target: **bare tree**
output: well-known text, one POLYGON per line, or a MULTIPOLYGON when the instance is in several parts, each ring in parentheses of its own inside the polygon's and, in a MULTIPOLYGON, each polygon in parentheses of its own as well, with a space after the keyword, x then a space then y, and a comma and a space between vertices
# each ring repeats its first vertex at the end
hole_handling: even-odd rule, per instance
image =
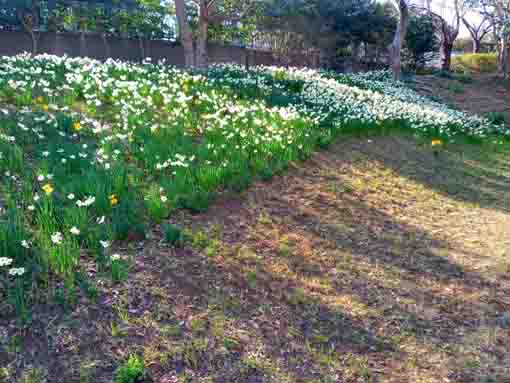
POLYGON ((509 51, 510 47, 510 0, 470 0, 474 5, 480 9, 480 13, 489 18, 494 26, 494 37, 497 42, 498 58, 498 64, 497 68, 498 74, 504 77, 510 77, 510 55, 509 51))
POLYGON ((499 39, 498 44, 498 74, 506 78, 510 76, 510 55, 509 51, 510 39, 510 0, 492 0, 495 12, 498 22, 498 35, 499 39))
POLYGON ((447 20, 444 14, 440 15, 432 11, 431 4, 433 0, 426 0, 426 8, 433 21, 441 42, 440 45, 440 63, 441 69, 449 71, 451 66, 451 57, 454 43, 459 34, 461 21, 465 15, 466 3, 471 0, 454 0, 453 15, 451 20, 447 20))
POLYGON ((459 0, 454 0, 454 13, 451 25, 445 18, 441 17, 440 24, 441 42, 440 51, 440 55, 441 69, 449 71, 451 66, 451 57, 454 43, 457 38, 459 34, 460 28, 460 23, 462 18, 462 14, 461 5, 459 0))
POLYGON ((198 11, 198 23, 196 37, 196 43, 194 44, 193 37, 186 12, 186 0, 175 0, 176 12, 178 20, 180 32, 180 38, 184 48, 186 65, 187 67, 194 66, 204 68, 208 66, 208 57, 207 46, 209 30, 209 25, 221 23, 228 21, 232 23, 239 22, 249 15, 254 9, 256 4, 261 2, 256 0, 189 0, 189 3, 197 7, 198 11), (194 48, 196 45, 196 53, 194 48))
POLYGON ((38 43, 39 37, 36 31, 39 26, 39 19, 40 7, 39 0, 33 0, 30 8, 26 7, 22 8, 17 11, 17 15, 27 33, 30 35, 32 43, 32 54, 36 56, 38 49, 38 43))
POLYGON ((400 80, 401 74, 401 54, 403 43, 406 37, 407 31, 409 24, 409 8, 406 0, 398 0, 398 7, 400 15, 399 20, 392 44, 389 46, 389 50, 390 64, 393 74, 394 80, 400 80))
POLYGON ((489 34, 493 29, 493 23, 489 17, 485 15, 483 15, 481 20, 478 23, 474 20, 470 21, 465 17, 461 18, 463 23, 468 30, 472 39, 473 47, 472 53, 479 53, 481 49, 481 43, 487 34, 489 34))

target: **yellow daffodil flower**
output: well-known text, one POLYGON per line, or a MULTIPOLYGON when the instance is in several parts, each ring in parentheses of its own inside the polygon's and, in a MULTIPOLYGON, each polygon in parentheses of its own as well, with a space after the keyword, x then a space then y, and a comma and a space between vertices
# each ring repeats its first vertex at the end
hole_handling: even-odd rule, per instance
POLYGON ((111 206, 116 206, 114 205, 118 204, 118 199, 116 195, 115 194, 111 194, 113 195, 110 195, 109 199, 111 206))
POLYGON ((42 188, 43 191, 48 195, 52 194, 54 190, 53 186, 50 184, 45 184, 42 188))

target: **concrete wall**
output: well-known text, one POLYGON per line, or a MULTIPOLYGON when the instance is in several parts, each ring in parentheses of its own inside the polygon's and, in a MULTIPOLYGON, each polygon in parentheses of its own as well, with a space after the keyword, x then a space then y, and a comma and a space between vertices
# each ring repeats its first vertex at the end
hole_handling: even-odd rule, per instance
MULTIPOLYGON (((103 60, 109 57, 116 59, 135 61, 140 61, 145 57, 151 57, 154 61, 165 59, 168 64, 183 67, 184 63, 184 54, 181 46, 171 42, 162 40, 149 40, 123 39, 115 37, 104 38, 98 34, 92 34, 43 32, 39 34, 37 52, 57 55, 84 56, 103 60)), ((209 44, 209 60, 214 63, 233 62, 245 65, 272 65, 281 63, 270 52, 251 50, 239 47, 209 44)), ((32 51, 32 42, 28 33, 15 31, 0 31, 0 56, 5 55, 9 56, 32 51)), ((315 66, 317 60, 302 54, 291 55, 290 60, 286 60, 286 64, 293 66, 315 66)))

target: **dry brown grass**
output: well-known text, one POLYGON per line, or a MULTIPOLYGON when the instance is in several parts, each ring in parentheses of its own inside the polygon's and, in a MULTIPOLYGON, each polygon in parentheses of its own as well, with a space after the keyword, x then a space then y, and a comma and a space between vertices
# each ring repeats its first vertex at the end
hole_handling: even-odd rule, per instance
POLYGON ((497 324, 502 313, 510 311, 509 284, 510 204, 509 153, 479 147, 458 145, 444 149, 436 159, 428 145, 404 138, 376 137, 369 139, 348 139, 269 182, 255 184, 240 196, 222 197, 207 213, 195 216, 182 211, 170 220, 189 231, 191 239, 184 248, 174 249, 163 243, 157 229, 145 243, 120 250, 137 255, 128 282, 116 286, 102 285, 98 304, 84 302, 67 314, 53 308, 38 312, 31 330, 16 337, 12 327, 3 332, 0 359, 12 373, 38 367, 47 373, 48 382, 110 382, 115 368, 131 352, 142 354, 153 382, 503 382, 510 381, 510 331, 497 324), (4 345, 19 339, 18 351, 4 345))
POLYGON ((497 77, 493 74, 485 75, 470 75, 472 81, 468 83, 462 83, 454 79, 448 79, 430 75, 417 77, 416 88, 418 92, 430 96, 438 97, 443 101, 461 110, 476 114, 502 113, 505 117, 506 124, 510 126, 510 82, 497 77))

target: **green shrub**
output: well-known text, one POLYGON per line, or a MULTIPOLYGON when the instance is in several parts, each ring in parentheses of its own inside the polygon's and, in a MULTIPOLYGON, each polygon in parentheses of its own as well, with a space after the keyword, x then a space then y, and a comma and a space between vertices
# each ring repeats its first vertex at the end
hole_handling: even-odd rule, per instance
POLYGON ((169 244, 174 245, 179 243, 182 241, 183 237, 181 230, 176 226, 171 224, 163 224, 161 227, 165 239, 169 244))
POLYGON ((144 362, 141 358, 135 355, 131 355, 127 361, 125 361, 117 370, 116 369, 114 383, 135 383, 140 382, 143 380, 145 372, 144 362))
POLYGON ((24 371, 19 382, 22 383, 36 383, 45 382, 46 380, 46 376, 45 378, 46 373, 43 369, 37 368, 31 368, 24 371))
POLYGON ((484 53, 480 54, 465 54, 453 57, 452 58, 452 70, 459 73, 492 73, 496 71, 497 67, 497 58, 496 54, 488 53, 484 53))
POLYGON ((192 235, 191 244, 192 242, 192 247, 199 250, 203 250, 208 246, 210 241, 207 233, 203 231, 198 231, 192 235))
POLYGON ((171 204, 169 202, 167 198, 160 190, 158 186, 153 186, 146 195, 144 200, 146 209, 148 214, 154 222, 159 223, 165 218, 169 216, 171 208, 171 204))
POLYGON ((199 213, 203 212, 207 210, 211 201, 211 193, 203 191, 192 191, 186 195, 183 195, 178 198, 178 207, 184 208, 189 210, 193 213, 199 213))

